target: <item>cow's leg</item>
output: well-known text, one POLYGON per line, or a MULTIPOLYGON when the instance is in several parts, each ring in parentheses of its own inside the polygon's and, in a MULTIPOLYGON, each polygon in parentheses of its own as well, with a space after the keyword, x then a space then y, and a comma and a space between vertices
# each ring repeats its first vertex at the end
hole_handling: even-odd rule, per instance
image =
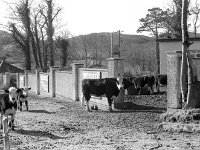
POLYGON ((156 86, 157 92, 161 92, 160 91, 159 83, 156 83, 156 86))
POLYGON ((89 94, 84 94, 84 96, 86 100, 86 106, 88 111, 90 112, 91 111, 89 107, 89 101, 91 97, 91 95, 89 94))
POLYGON ((154 87, 150 86, 148 88, 149 90, 151 96, 153 93, 153 88, 154 87))
POLYGON ((138 96, 139 94, 140 96, 142 88, 139 88, 138 96))
POLYGON ((89 107, 89 101, 86 101, 86 106, 88 111, 90 112, 91 111, 89 107))
POLYGON ((8 131, 8 115, 4 115, 6 114, 2 115, 2 135, 4 138, 7 133, 8 131))
POLYGON ((110 111, 112 111, 112 105, 113 99, 112 98, 108 98, 109 110, 110 111))
POLYGON ((11 128, 13 132, 14 130, 14 121, 16 112, 14 112, 12 116, 11 114, 11 128))
POLYGON ((1 129, 3 129, 3 121, 2 123, 3 119, 3 114, 1 112, 1 121, 0 119, 1 127, 0 125, 1 129))
POLYGON ((14 109, 12 114, 11 115, 11 119, 9 123, 10 128, 11 126, 12 131, 14 131, 14 121, 16 113, 17 110, 14 109))
POLYGON ((26 100, 25 102, 27 112, 29 110, 28 107, 28 101, 26 100))
POLYGON ((19 105, 19 110, 22 111, 22 101, 19 101, 20 107, 19 105))

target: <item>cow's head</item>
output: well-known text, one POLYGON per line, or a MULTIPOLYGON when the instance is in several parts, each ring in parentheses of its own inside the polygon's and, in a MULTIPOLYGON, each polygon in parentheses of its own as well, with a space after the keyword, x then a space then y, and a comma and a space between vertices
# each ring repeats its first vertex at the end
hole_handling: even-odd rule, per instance
POLYGON ((117 81, 117 86, 119 90, 123 88, 124 87, 123 82, 123 77, 122 76, 118 76, 117 79, 118 83, 117 81))
POLYGON ((24 95, 24 97, 28 97, 28 93, 30 89, 31 91, 31 88, 25 87, 20 89, 22 90, 22 95, 24 95))
POLYGON ((17 100, 17 96, 20 91, 22 90, 20 89, 16 89, 15 87, 11 87, 9 88, 5 90, 4 89, 5 93, 8 93, 9 95, 9 100, 13 102, 15 102, 17 100))

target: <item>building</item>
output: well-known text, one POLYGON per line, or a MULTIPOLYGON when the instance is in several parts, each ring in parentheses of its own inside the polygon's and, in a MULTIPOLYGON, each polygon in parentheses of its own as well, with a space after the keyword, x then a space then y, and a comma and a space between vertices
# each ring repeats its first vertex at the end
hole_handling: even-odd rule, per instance
MULTIPOLYGON (((160 54, 160 74, 167 74, 167 52, 173 52, 182 51, 182 39, 159 39, 158 42, 159 42, 160 54)), ((200 59, 200 38, 189 38, 189 41, 194 43, 191 45, 190 45, 189 49, 193 54, 194 57, 199 57, 200 59)))

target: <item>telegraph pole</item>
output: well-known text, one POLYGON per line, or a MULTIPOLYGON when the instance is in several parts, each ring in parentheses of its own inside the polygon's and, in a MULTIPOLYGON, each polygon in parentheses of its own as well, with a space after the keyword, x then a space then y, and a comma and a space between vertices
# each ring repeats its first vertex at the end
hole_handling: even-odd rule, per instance
POLYGON ((119 44, 119 58, 120 56, 120 29, 118 32, 119 36, 118 34, 118 38, 119 42, 118 40, 119 44))
POLYGON ((111 55, 111 59, 113 56, 113 32, 111 32, 111 53, 110 51, 111 55))

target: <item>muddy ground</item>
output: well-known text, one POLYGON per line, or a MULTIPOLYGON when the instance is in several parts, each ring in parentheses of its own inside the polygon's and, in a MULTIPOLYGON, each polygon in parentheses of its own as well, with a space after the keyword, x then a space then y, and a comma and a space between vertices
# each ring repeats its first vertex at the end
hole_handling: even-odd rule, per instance
MULTIPOLYGON (((166 111, 166 95, 141 96, 136 98, 130 96, 126 99, 134 103, 131 110, 115 110, 112 112, 108 112, 108 108, 102 105, 98 105, 100 110, 96 111, 88 112, 80 104, 80 102, 75 102, 66 98, 51 98, 36 96, 30 93, 29 102, 30 110, 27 112, 24 107, 22 112, 18 111, 17 112, 15 123, 15 131, 10 131, 10 141, 12 150, 156 150, 200 150, 200 133, 174 132, 166 132, 157 126, 160 122, 159 117, 162 113, 166 111)), ((3 141, 0 135, 0 149, 3 149, 3 141)))

